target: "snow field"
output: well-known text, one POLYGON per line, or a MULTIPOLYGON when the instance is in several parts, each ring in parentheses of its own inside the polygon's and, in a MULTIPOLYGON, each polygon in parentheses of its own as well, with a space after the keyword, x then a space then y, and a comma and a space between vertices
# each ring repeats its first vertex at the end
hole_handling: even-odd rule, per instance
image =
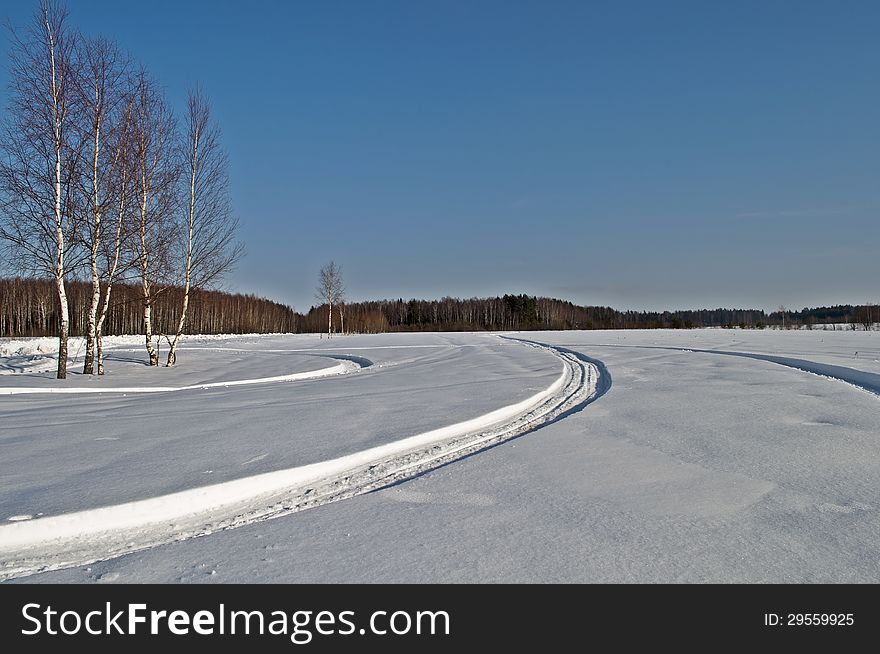
MULTIPOLYGON (((878 334, 861 332, 696 330, 682 331, 525 333, 508 336, 550 344, 557 351, 549 370, 528 353, 548 355, 544 350, 483 335, 394 335, 346 345, 374 359, 376 365, 355 375, 299 383, 213 390, 225 400, 251 405, 280 389, 298 389, 279 403, 305 393, 297 421, 324 411, 325 439, 358 441, 314 463, 347 457, 403 438, 357 440, 361 430, 376 421, 394 425, 397 437, 438 406, 435 425, 408 431, 423 434, 450 424, 458 416, 479 416, 535 395, 558 381, 560 356, 573 356, 596 381, 543 417, 537 431, 524 414, 525 437, 490 448, 492 426, 474 442, 453 438, 438 450, 432 445, 312 483, 304 483, 244 512, 233 510, 193 529, 168 528, 182 540, 139 550, 83 548, 37 541, 18 554, 18 574, 58 567, 66 568, 26 577, 22 581, 284 581, 413 582, 464 581, 692 581, 878 581, 877 544, 880 540, 880 457, 876 395, 868 393, 878 371, 878 334), (488 401, 474 396, 491 388, 505 390, 488 401), (358 417, 368 406, 373 408, 367 421, 358 417)), ((24 519, 59 490, 13 492, 5 515, 22 519, 9 527, 36 525, 45 518, 24 519)), ((9 399, 45 411, 52 397, 9 399)), ((25 405, 9 414, 24 426, 32 415, 25 405)), ((94 502, 52 515, 101 510, 94 502)), ((5 451, 28 450, 28 443, 11 440, 5 451)), ((329 346, 299 340, 297 350, 329 346)), ((261 341, 246 346, 271 350, 276 345, 261 341)))

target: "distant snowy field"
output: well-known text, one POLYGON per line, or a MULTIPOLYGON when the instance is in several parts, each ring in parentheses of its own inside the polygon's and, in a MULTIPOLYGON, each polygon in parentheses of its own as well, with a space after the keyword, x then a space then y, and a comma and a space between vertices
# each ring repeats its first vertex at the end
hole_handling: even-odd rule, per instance
POLYGON ((32 582, 511 581, 660 582, 665 581, 880 582, 880 331, 759 331, 714 329, 348 336, 327 340, 312 336, 191 337, 183 343, 176 370, 148 369, 140 337, 108 339, 107 375, 101 379, 72 374, 63 383, 52 379, 53 339, 0 340, 0 577, 32 582))

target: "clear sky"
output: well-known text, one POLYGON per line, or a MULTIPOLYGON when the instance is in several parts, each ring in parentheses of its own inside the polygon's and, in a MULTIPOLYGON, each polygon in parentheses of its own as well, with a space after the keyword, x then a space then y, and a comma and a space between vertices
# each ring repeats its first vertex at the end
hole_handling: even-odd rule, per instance
MULTIPOLYGON (((533 1, 298 1, 70 0, 71 20, 84 31, 114 37, 165 84, 171 101, 180 109, 188 86, 200 81, 213 100, 230 155, 233 198, 248 253, 226 286, 309 308, 319 266, 333 257, 344 268, 350 299, 489 295, 518 292, 562 297, 580 303, 644 309, 737 306, 768 308, 880 300, 880 1, 533 1)), ((37 1, 4 1, 0 13, 19 26, 25 24, 37 1)))

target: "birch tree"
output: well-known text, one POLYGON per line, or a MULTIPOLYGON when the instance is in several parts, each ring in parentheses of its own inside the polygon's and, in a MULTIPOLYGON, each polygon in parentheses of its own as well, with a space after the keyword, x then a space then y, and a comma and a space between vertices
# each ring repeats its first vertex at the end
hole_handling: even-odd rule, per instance
POLYGON ((0 189, 2 193, 0 212, 0 233, 11 247, 11 254, 24 268, 53 277, 59 309, 57 378, 66 379, 70 320, 65 278, 78 263, 70 248, 74 237, 76 213, 72 191, 78 165, 76 130, 70 128, 76 119, 77 107, 75 88, 77 73, 75 60, 76 34, 66 26, 67 8, 51 0, 42 0, 29 29, 22 35, 12 33, 10 99, 3 138, 4 157, 0 169, 0 189))
POLYGON ((112 227, 101 243, 102 274, 99 284, 103 286, 95 327, 96 357, 98 375, 104 375, 103 342, 103 331, 110 305, 113 286, 119 275, 131 265, 130 260, 123 260, 123 247, 130 237, 132 218, 132 205, 135 183, 134 159, 132 155, 133 143, 133 98, 129 94, 123 101, 122 113, 115 131, 113 144, 114 160, 109 181, 113 188, 109 219, 104 222, 112 227))
POLYGON ((218 125, 212 120, 210 103, 200 88, 196 87, 188 95, 185 134, 182 146, 181 161, 186 185, 186 210, 181 251, 183 292, 179 318, 173 338, 168 338, 169 348, 166 366, 175 366, 177 347, 185 328, 192 290, 206 287, 217 282, 228 272, 243 253, 242 245, 236 241, 237 221, 232 213, 228 189, 228 158, 221 144, 221 133, 218 125))
MULTIPOLYGON (((89 163, 83 166, 82 192, 85 200, 82 204, 88 207, 83 216, 80 236, 88 256, 88 272, 91 280, 92 292, 87 312, 86 345, 83 374, 96 373, 97 332, 101 299, 102 272, 100 262, 106 222, 115 202, 115 181, 120 180, 116 168, 125 163, 117 146, 121 144, 118 139, 122 121, 126 119, 127 74, 127 67, 116 46, 105 38, 99 38, 80 39, 79 47, 80 75, 78 89, 83 110, 81 127, 83 150, 82 160, 89 163)), ((117 241, 121 235, 121 224, 117 224, 117 241)), ((118 258, 110 265, 115 269, 118 265, 118 258)), ((117 216, 122 220, 124 213, 117 216)))
POLYGON ((156 83, 142 69, 136 77, 132 114, 132 151, 134 171, 134 189, 137 203, 134 248, 142 294, 145 345, 151 366, 158 366, 158 345, 153 345, 153 309, 157 296, 162 293, 168 278, 172 245, 176 237, 173 217, 177 207, 176 189, 179 177, 179 170, 174 151, 176 126, 173 115, 156 83))
POLYGON ((332 260, 320 269, 319 274, 319 282, 316 288, 315 297, 321 302, 327 304, 328 308, 328 338, 332 338, 332 328, 333 306, 341 301, 344 296, 345 290, 341 267, 337 266, 332 260))

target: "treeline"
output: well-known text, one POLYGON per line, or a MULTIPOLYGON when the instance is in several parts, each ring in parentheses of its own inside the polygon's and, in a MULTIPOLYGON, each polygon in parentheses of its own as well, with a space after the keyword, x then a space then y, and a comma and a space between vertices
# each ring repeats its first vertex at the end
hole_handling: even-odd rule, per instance
MULTIPOLYGON (((341 308, 346 331, 364 333, 406 331, 552 330, 585 329, 637 329, 719 327, 760 328, 776 326, 789 328, 834 323, 843 323, 865 327, 880 320, 880 308, 873 305, 852 306, 848 305, 769 313, 759 309, 713 309, 654 312, 640 311, 620 311, 609 307, 577 305, 569 301, 524 295, 505 295, 501 297, 461 299, 448 297, 438 300, 387 300, 350 303, 341 308)), ((327 329, 327 306, 313 308, 299 320, 299 331, 318 332, 327 329)), ((340 331, 340 313, 333 312, 333 331, 340 331)))
MULTIPOLYGON (((298 316, 291 307, 270 300, 248 295, 209 290, 191 291, 185 331, 192 334, 283 333, 298 331, 298 316)), ((15 278, 0 280, 0 337, 52 336, 57 333, 59 316, 53 280, 15 278)), ((143 291, 136 285, 119 283, 114 288, 113 301, 108 309, 104 334, 143 334, 143 291)), ((156 334, 174 335, 178 327, 183 289, 173 286, 158 294, 153 309, 153 329, 156 334)), ((71 280, 67 285, 71 336, 84 336, 88 325, 88 311, 92 293, 91 283, 71 280)))
MULTIPOLYGON (((841 305, 771 313, 756 309, 725 309, 652 312, 616 310, 610 307, 581 306, 565 300, 524 295, 505 295, 500 297, 462 299, 447 297, 440 300, 384 300, 339 304, 332 313, 332 332, 369 333, 413 331, 459 331, 688 328, 708 327, 761 329, 767 327, 799 328, 834 324, 853 329, 868 329, 880 320, 880 305, 841 305)), ((316 333, 328 330, 328 305, 313 307, 304 316, 287 305, 250 295, 200 290, 192 292, 185 331, 190 334, 245 333, 316 333)), ((16 278, 0 280, 0 337, 47 336, 57 332, 58 312, 53 280, 16 278)), ((114 299, 108 310, 105 334, 143 334, 142 290, 137 284, 121 283, 114 290, 114 299)), ((179 320, 182 288, 170 287, 158 294, 153 309, 154 332, 158 334, 174 334, 179 320)), ((92 288, 87 281, 68 281, 71 335, 85 335, 92 288)))
MULTIPOLYGON (((389 300, 349 303, 344 308, 346 330, 354 332, 373 333, 387 331, 557 330, 584 329, 688 328, 710 326, 733 326, 743 323, 754 325, 768 319, 763 311, 722 309, 693 311, 659 312, 618 311, 610 307, 576 305, 570 301, 524 295, 505 295, 501 297, 460 299, 448 297, 438 300, 389 300)), ((326 306, 312 308, 300 321, 301 330, 309 332, 319 331, 326 322, 326 306)), ((338 329, 338 316, 334 316, 334 328, 338 329)))
POLYGON ((872 304, 862 305, 837 305, 829 307, 805 308, 799 311, 779 311, 769 314, 768 321, 772 324, 782 324, 783 320, 785 325, 810 327, 814 325, 841 324, 857 328, 870 329, 871 325, 880 322, 880 305, 872 304))

